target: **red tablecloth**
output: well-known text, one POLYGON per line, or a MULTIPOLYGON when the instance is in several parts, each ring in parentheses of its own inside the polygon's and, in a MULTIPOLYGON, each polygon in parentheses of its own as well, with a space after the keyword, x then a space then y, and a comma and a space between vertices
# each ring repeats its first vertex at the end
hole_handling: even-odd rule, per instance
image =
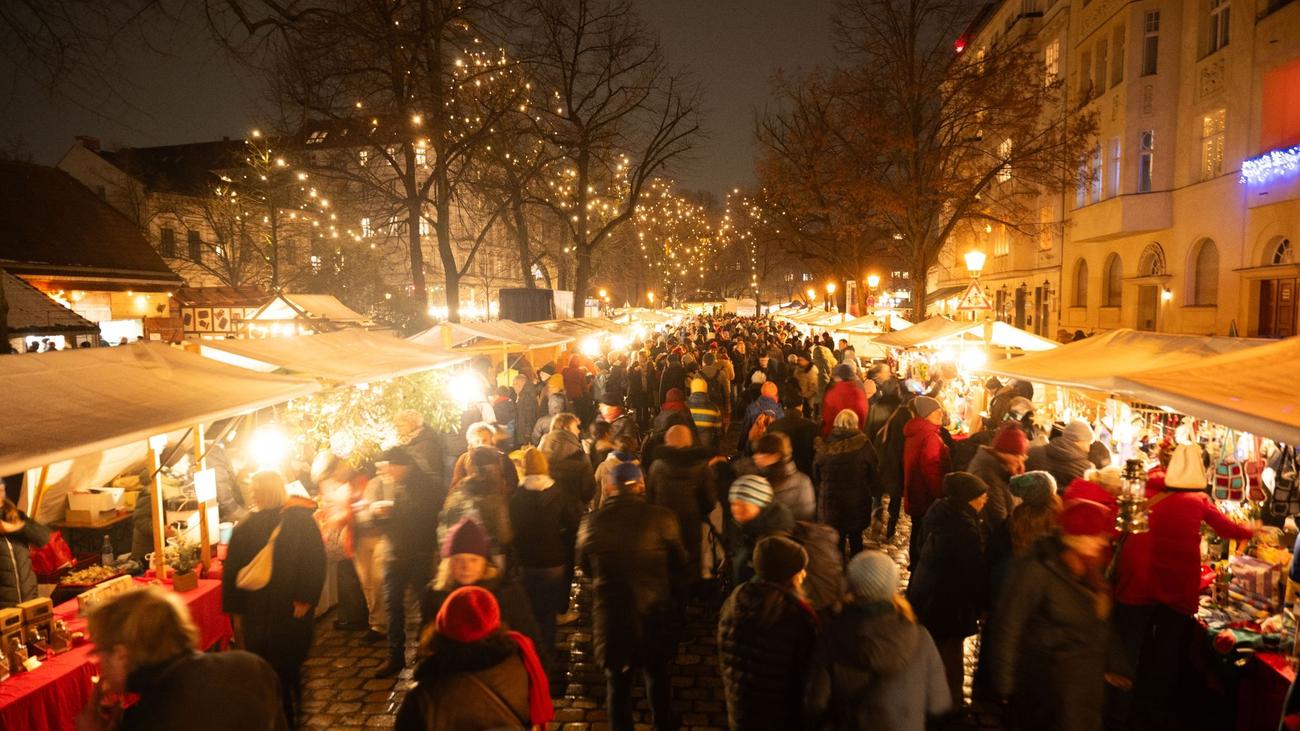
MULTIPOLYGON (((92 644, 86 643, 43 663, 37 671, 20 673, 0 683, 0 729, 30 731, 64 731, 73 728, 75 719, 92 693, 91 680, 98 668, 91 658, 92 644)), ((203 648, 226 644, 232 636, 229 618, 221 610, 221 581, 203 579, 196 589, 179 594, 188 606, 200 635, 200 643, 203 648)), ((59 605, 54 610, 56 618, 62 618, 71 631, 85 631, 86 619, 77 616, 77 602, 73 600, 59 605)))
POLYGON ((1252 657, 1241 677, 1238 688, 1237 711, 1237 731, 1274 731, 1278 726, 1286 696, 1295 674, 1285 653, 1259 652, 1252 657))

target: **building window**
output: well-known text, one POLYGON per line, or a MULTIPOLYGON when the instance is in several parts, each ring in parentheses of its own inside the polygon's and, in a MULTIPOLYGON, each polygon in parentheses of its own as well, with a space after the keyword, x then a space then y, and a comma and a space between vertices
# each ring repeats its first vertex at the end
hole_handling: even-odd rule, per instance
POLYGON ((1189 287, 1192 297, 1192 305, 1217 305, 1219 257, 1217 247, 1214 241, 1210 239, 1203 239, 1196 248, 1191 263, 1192 280, 1189 287))
POLYGON ((281 250, 283 261, 288 265, 293 266, 297 266, 297 247, 295 242, 291 239, 284 239, 279 246, 281 250))
POLYGON ((1094 74, 1095 94, 1099 95, 1106 90, 1107 86, 1106 82, 1108 67, 1108 40, 1102 39, 1096 44, 1095 59, 1096 64, 1094 74))
POLYGON ((1139 138, 1138 179, 1137 192, 1142 193, 1151 192, 1153 184, 1154 142, 1154 130, 1145 130, 1140 133, 1139 138))
POLYGON ((1081 258, 1076 261, 1074 268, 1073 281, 1073 289, 1071 303, 1073 307, 1086 307, 1088 296, 1088 268, 1086 260, 1081 258))
POLYGON ((1119 255, 1112 253, 1106 261, 1103 272, 1102 307, 1121 307, 1122 291, 1122 267, 1119 255))
POLYGON ((1145 12, 1142 64, 1142 76, 1157 74, 1158 66, 1158 58, 1160 15, 1159 10, 1145 12))
POLYGON ((187 240, 188 256, 189 260, 196 263, 201 262, 202 256, 202 243, 199 232, 194 230, 189 230, 187 233, 187 240))
POLYGON ((1003 224, 999 224, 995 230, 992 247, 994 257, 1001 257, 1008 256, 1010 252, 1010 237, 1007 227, 1003 224))
POLYGON ((427 164, 427 158, 426 147, 421 143, 415 147, 414 154, 415 152, 415 161, 416 165, 422 167, 427 164))
POLYGON ((1226 110, 1220 109, 1203 116, 1202 121, 1201 150, 1201 180, 1209 180, 1222 174, 1223 166, 1225 129, 1226 125, 1226 110))
POLYGON ((1054 40, 1047 45, 1044 52, 1045 72, 1045 84, 1050 85, 1056 81, 1059 77, 1060 40, 1054 40))
POLYGON ((1166 273, 1165 259, 1163 250, 1158 242, 1152 242, 1144 248, 1139 260, 1138 271, 1139 276, 1160 276, 1166 273))
POLYGON ((1090 51, 1083 51, 1081 55, 1079 67, 1079 85, 1078 90, 1081 100, 1086 101, 1091 98, 1093 85, 1091 76, 1092 70, 1092 57, 1090 51))
POLYGON ((1206 48, 1206 56, 1228 45, 1229 41, 1230 0, 1208 0, 1208 14, 1206 20, 1207 39, 1206 48))
POLYGON ((426 237, 431 235, 431 226, 429 220, 421 215, 418 224, 418 232, 421 237, 426 237))
POLYGON ((1126 38, 1126 26, 1122 24, 1113 29, 1112 40, 1113 54, 1111 76, 1111 86, 1113 87, 1123 81, 1124 75, 1125 52, 1126 38))
POLYGON ((358 161, 360 166, 364 168, 368 162, 368 150, 364 149, 358 151, 358 161))
POLYGON ((1121 142, 1119 138, 1115 137, 1110 140, 1108 152, 1108 174, 1106 177, 1108 190, 1107 197, 1113 197, 1120 194, 1121 146, 1121 142))
POLYGON ((1284 238, 1275 246, 1270 262, 1274 265, 1294 264, 1294 253, 1289 239, 1284 238))
POLYGON ((1101 200, 1102 196, 1102 150, 1100 145, 1093 147, 1089 163, 1090 173, 1089 188, 1089 203, 1095 203, 1101 200))
POLYGON ((314 254, 310 256, 310 266, 313 273, 319 273, 321 270, 323 261, 321 256, 314 254))
POLYGON ((175 232, 171 227, 163 227, 160 229, 159 250, 161 256, 173 258, 177 256, 175 232))
POLYGON ((373 229, 370 217, 363 217, 360 221, 361 237, 369 237, 373 235, 373 229))
POLYGON ((1012 176, 1012 167, 1010 161, 1013 149, 1013 143, 1012 139, 1008 138, 999 144, 998 151, 998 156, 1004 163, 1002 167, 996 174, 996 179, 1000 182, 1006 182, 1010 180, 1012 176))
POLYGON ((813 277, 811 273, 802 273, 802 281, 809 282, 813 280, 813 277))

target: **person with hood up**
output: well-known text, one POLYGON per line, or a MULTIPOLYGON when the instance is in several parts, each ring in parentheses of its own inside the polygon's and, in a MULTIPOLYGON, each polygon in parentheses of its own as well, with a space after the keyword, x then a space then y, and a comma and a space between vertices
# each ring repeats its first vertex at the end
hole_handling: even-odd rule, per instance
POLYGON ((262 470, 251 476, 251 493, 255 512, 237 526, 232 534, 223 568, 222 599, 223 612, 231 615, 240 646, 264 658, 279 676, 285 716, 291 727, 297 724, 302 701, 301 666, 307 658, 312 642, 316 608, 325 582, 326 560, 320 529, 313 516, 317 507, 312 499, 288 495, 283 477, 275 470, 262 470), (267 584, 255 590, 239 587, 240 574, 268 544, 274 542, 271 576, 267 584))
POLYGON ((746 408, 744 422, 740 431, 738 449, 741 454, 747 455, 752 454, 751 433, 760 416, 766 414, 765 419, 770 423, 780 419, 785 415, 784 410, 778 401, 779 390, 776 383, 769 381, 762 381, 759 390, 759 397, 746 408))
POLYGON ((588 373, 577 355, 573 355, 569 358, 567 366, 561 371, 564 393, 572 407, 580 416, 585 415, 591 410, 590 385, 588 381, 588 373))
POLYGON ((510 500, 510 514, 515 536, 515 551, 521 582, 529 600, 538 629, 539 651, 554 674, 560 665, 553 656, 555 651, 556 616, 565 613, 569 602, 568 566, 583 508, 569 493, 553 489, 556 481, 549 476, 549 465, 544 454, 539 449, 527 448, 522 457, 524 476, 519 489, 510 500))
POLYGON ((581 505, 590 504, 596 489, 591 465, 582 445, 580 437, 580 420, 576 414, 562 413, 553 417, 550 430, 539 444, 539 448, 547 459, 551 476, 556 482, 556 488, 564 491, 581 505))
POLYGON ((665 436, 665 444, 658 449, 647 479, 646 495, 649 502, 671 509, 678 519, 682 540, 688 555, 685 579, 691 582, 698 581, 701 575, 701 559, 704 521, 717 503, 713 482, 713 473, 708 463, 713 451, 693 444, 691 430, 679 425, 669 429, 665 436))
MULTIPOLYGON (((532 429, 531 436, 532 443, 539 445, 551 429, 552 419, 560 414, 569 412, 569 406, 568 401, 563 392, 562 382, 558 387, 559 390, 551 390, 557 386, 553 383, 547 387, 550 392, 546 397, 546 413, 538 417, 532 429)), ((562 377, 558 375, 552 376, 552 381, 562 381, 562 377)))
POLYGON ((667 365, 661 373, 657 391, 659 403, 682 400, 682 398, 672 399, 669 393, 676 388, 679 394, 684 394, 687 389, 687 378, 688 372, 682 362, 683 348, 677 347, 668 356, 667 365))
POLYGON ((399 731, 441 731, 445 729, 472 731, 522 730, 543 728, 555 717, 547 677, 531 640, 519 632, 508 630, 502 625, 501 609, 491 591, 475 586, 463 586, 450 593, 438 612, 429 632, 421 644, 422 661, 414 673, 416 685, 407 693, 397 713, 395 728, 399 731))
POLYGON ((952 707, 952 698, 934 640, 918 621, 906 599, 898 593, 899 569, 895 561, 883 552, 872 550, 857 554, 847 565, 848 598, 841 612, 830 618, 820 638, 814 660, 808 703, 811 729, 846 731, 926 731, 927 720, 945 715, 952 707))
POLYGON ((834 382, 826 392, 822 402, 822 437, 828 436, 834 427, 833 422, 840 411, 847 409, 852 410, 858 417, 860 425, 867 423, 869 398, 875 393, 875 384, 869 380, 866 384, 858 380, 852 365, 842 363, 833 369, 834 382))
POLYGON ((916 559, 907 594, 919 618, 934 638, 944 665, 955 709, 961 708, 963 701, 963 648, 965 638, 977 633, 979 618, 987 607, 989 578, 984 537, 979 515, 987 499, 988 488, 978 477, 964 472, 954 472, 943 478, 944 497, 929 508, 923 522, 920 554, 916 559))
POLYGON ((1092 428, 1084 421, 1076 420, 1068 424, 1061 435, 1044 445, 1037 445, 1029 449, 1026 465, 1026 470, 1042 470, 1051 473, 1059 487, 1068 486, 1074 479, 1082 477, 1087 470, 1095 466, 1089 458, 1089 452, 1094 438, 1092 428))
POLYGON ((907 422, 903 429, 904 506, 912 521, 912 528, 909 557, 912 566, 916 565, 922 550, 923 520, 930 506, 942 497, 944 480, 951 468, 949 449, 940 434, 944 420, 944 411, 937 400, 922 396, 911 401, 911 409, 915 416, 907 422))
POLYGON ((792 459, 792 449, 788 436, 778 432, 769 432, 758 439, 753 446, 753 463, 772 486, 775 500, 789 508, 796 521, 813 521, 817 515, 817 499, 813 484, 809 476, 797 470, 792 459))
POLYGON ((810 349, 811 360, 816 367, 818 375, 818 393, 823 393, 831 383, 832 372, 836 362, 833 350, 826 346, 824 342, 814 341, 810 349))
POLYGON ((47 544, 51 534, 47 527, 29 518, 5 497, 0 505, 0 608, 9 608, 38 597, 38 580, 31 563, 29 551, 32 547, 40 548, 47 544))
POLYGON ((727 518, 724 534, 728 555, 731 565, 734 583, 738 585, 753 576, 752 556, 754 548, 760 539, 773 534, 789 535, 794 531, 796 523, 788 508, 775 500, 772 488, 766 479, 759 475, 748 474, 735 477, 728 490, 727 518))
MULTIPOLYGON (((490 537, 492 545, 492 555, 503 558, 509 554, 514 538, 502 478, 498 452, 489 446, 470 449, 468 474, 448 496, 440 513, 437 529, 438 542, 445 545, 452 529, 464 519, 470 517, 481 523, 490 537)), ((509 468, 513 473, 515 469, 512 461, 509 468)))
POLYGON ((612 731, 633 731, 633 673, 643 674, 654 727, 658 731, 676 728, 672 705, 670 665, 677 651, 677 605, 686 590, 681 579, 688 558, 678 530, 678 519, 669 509, 648 503, 644 497, 645 482, 640 469, 636 464, 621 464, 605 487, 606 495, 601 508, 584 517, 579 529, 577 562, 592 580, 593 653, 596 664, 603 668, 607 679, 606 705, 612 731))
POLYGON ((1132 672, 1117 649, 1108 620, 1111 607, 1110 589, 1103 576, 1104 552, 1109 547, 1114 523, 1109 511, 1101 504, 1085 500, 1067 501, 1059 517, 1061 533, 1042 539, 1033 548, 1029 557, 1015 567, 1005 583, 983 655, 988 661, 993 690, 997 696, 1010 699, 1010 719, 1015 730, 1097 731, 1102 728, 1106 685, 1127 686, 1132 672))
POLYGON ((691 393, 686 402, 700 440, 700 446, 716 453, 720 441, 722 425, 721 412, 717 404, 712 401, 708 392, 708 383, 702 378, 696 378, 691 381, 691 393))
POLYGON ((730 729, 734 731, 784 731, 803 727, 805 688, 819 627, 819 619, 801 592, 808 561, 807 553, 797 542, 781 536, 770 536, 760 540, 754 550, 755 577, 737 586, 722 608, 717 631, 718 663, 723 683, 730 729))
POLYGON ((983 511, 983 518, 990 532, 996 531, 1009 516, 1014 506, 1014 502, 1009 483, 1012 478, 1025 472, 1025 462, 1029 448, 1027 437, 1016 423, 1004 423, 998 430, 989 446, 980 447, 966 470, 981 478, 989 488, 989 497, 983 511))
MULTIPOLYGON (((1020 379, 1013 379, 1009 385, 999 385, 995 390, 989 405, 989 419, 992 424, 999 425, 1009 418, 1013 401, 1019 397, 1030 401, 1033 397, 1033 386, 1031 382, 1020 379)), ((1025 412, 1021 412, 1017 419, 1025 412)))
POLYGON ((828 437, 817 439, 816 448, 817 455, 812 477, 817 487, 817 521, 833 526, 839 533, 839 546, 846 560, 862 551, 864 530, 869 526, 873 491, 876 481, 876 454, 867 436, 858 429, 857 414, 846 408, 834 419, 835 427, 828 437))

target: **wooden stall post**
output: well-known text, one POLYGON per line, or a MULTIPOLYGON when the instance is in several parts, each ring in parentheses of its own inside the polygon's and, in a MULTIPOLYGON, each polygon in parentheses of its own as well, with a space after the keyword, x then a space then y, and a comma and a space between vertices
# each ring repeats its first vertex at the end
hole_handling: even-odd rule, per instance
POLYGON ((39 520, 40 509, 43 499, 48 487, 48 480, 49 464, 44 464, 41 469, 33 499, 28 513, 34 520, 39 520))
POLYGON ((162 452, 166 447, 167 440, 166 435, 155 435, 148 439, 149 459, 153 477, 151 481, 149 498, 152 511, 152 522, 154 549, 153 567, 158 581, 165 581, 167 577, 167 566, 165 558, 165 535, 166 517, 162 489, 161 462, 162 452))
MULTIPOLYGON (((210 501, 200 499, 198 506, 200 525, 200 558, 204 576, 211 566, 211 540, 208 516, 210 501)), ((201 423, 194 426, 195 446, 194 464, 197 470, 202 471, 206 469, 205 448, 205 426, 201 423)))

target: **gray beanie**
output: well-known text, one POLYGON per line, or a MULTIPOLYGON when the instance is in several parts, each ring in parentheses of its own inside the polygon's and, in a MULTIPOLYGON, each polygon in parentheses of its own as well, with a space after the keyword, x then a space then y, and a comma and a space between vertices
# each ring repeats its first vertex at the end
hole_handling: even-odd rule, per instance
POLYGON ((1055 479, 1048 471, 1035 470, 1011 477, 1009 481, 1009 487, 1011 494, 1021 499, 1024 504, 1036 507, 1043 507, 1049 503, 1051 495, 1055 493, 1057 489, 1055 479))
POLYGON ((854 595, 867 602, 878 602, 890 600, 898 592, 899 572, 898 565, 887 555, 880 551, 868 550, 855 555, 847 566, 846 575, 848 586, 854 595))
POLYGON ((1083 441, 1090 444, 1094 439, 1093 429, 1085 422, 1080 420, 1076 420, 1069 423, 1065 428, 1062 435, 1066 439, 1078 442, 1083 441))
POLYGON ((917 416, 921 418, 926 418, 934 412, 941 409, 942 405, 936 399, 926 396, 919 396, 912 400, 912 407, 917 416))

